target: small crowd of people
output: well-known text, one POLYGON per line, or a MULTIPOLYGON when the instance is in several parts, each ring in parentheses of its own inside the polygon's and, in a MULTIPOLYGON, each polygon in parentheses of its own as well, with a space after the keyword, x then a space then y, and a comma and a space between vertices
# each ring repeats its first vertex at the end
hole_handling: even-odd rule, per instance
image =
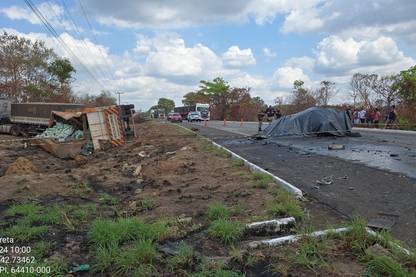
POLYGON ((257 115, 259 123, 258 130, 260 133, 262 130, 262 123, 265 118, 267 122, 271 122, 273 119, 277 119, 281 117, 282 117, 282 115, 279 109, 275 109, 273 106, 269 105, 265 110, 261 110, 257 115))
MULTIPOLYGON (((368 127, 372 127, 379 128, 380 123, 382 119, 382 115, 379 109, 374 107, 370 106, 371 107, 352 110, 348 109, 347 113, 351 120, 354 125, 365 125, 368 127)), ((385 123, 384 128, 388 129, 397 128, 397 113, 394 105, 392 105, 389 110, 389 112, 385 115, 384 119, 385 123)))

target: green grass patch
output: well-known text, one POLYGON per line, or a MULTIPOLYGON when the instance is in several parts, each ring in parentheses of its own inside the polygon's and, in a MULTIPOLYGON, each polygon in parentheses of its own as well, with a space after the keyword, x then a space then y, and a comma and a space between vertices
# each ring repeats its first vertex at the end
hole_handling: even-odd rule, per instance
POLYGON ((316 238, 307 237, 303 239, 303 240, 299 242, 297 251, 296 252, 292 259, 293 263, 299 266, 307 268, 313 271, 315 271, 320 268, 326 265, 326 263, 323 257, 322 253, 324 249, 323 244, 316 238))
POLYGON ((78 221, 86 221, 91 218, 95 217, 97 213, 97 205, 94 203, 90 203, 92 204, 88 204, 76 206, 71 206, 67 207, 67 210, 70 215, 70 217, 78 221))
POLYGON ((100 196, 99 201, 100 201, 105 204, 112 205, 114 206, 115 205, 119 204, 120 200, 118 197, 111 195, 107 193, 102 193, 100 196))
POLYGON ((184 268, 191 268, 194 263, 196 258, 195 253, 192 247, 183 242, 179 245, 178 251, 169 261, 168 263, 172 271, 179 268, 183 269, 184 268))
POLYGON ((4 213, 8 216, 27 216, 40 213, 42 209, 42 207, 39 203, 33 202, 30 203, 18 204, 13 205, 4 213))
POLYGON ((13 238, 19 242, 28 242, 35 239, 41 238, 42 236, 43 235, 47 233, 49 228, 48 226, 31 226, 24 223, 18 223, 10 227, 5 230, 5 234, 9 237, 13 238))
POLYGON ((154 244, 151 240, 138 240, 131 247, 122 250, 114 261, 115 265, 115 273, 118 275, 123 275, 128 276, 128 273, 138 266, 142 264, 152 264, 156 257, 157 257, 158 253, 154 244))
POLYGON ((37 242, 32 245, 30 254, 38 259, 38 260, 43 258, 49 254, 53 247, 53 243, 48 241, 42 241, 42 240, 37 242))
POLYGON ((254 172, 253 174, 252 172, 252 177, 255 182, 255 183, 254 187, 257 188, 265 189, 269 187, 269 184, 273 182, 273 177, 268 174, 260 172, 254 172))
POLYGON ((208 230, 208 234, 212 237, 218 240, 227 245, 233 244, 239 240, 243 236, 245 227, 241 222, 236 221, 232 221, 224 219, 219 219, 212 222, 208 230))
POLYGON ((297 219, 302 219, 304 215, 304 213, 302 209, 298 203, 296 201, 292 200, 293 201, 281 202, 273 201, 272 203, 268 204, 267 209, 268 214, 269 214, 274 217, 287 216, 292 216, 296 218, 297 219))
POLYGON ((76 185, 72 188, 71 194, 77 196, 85 196, 93 192, 94 190, 90 183, 86 181, 84 182, 82 182, 76 185))
POLYGON ((238 158, 234 159, 233 158, 232 164, 237 167, 241 167, 244 166, 244 161, 241 159, 236 159, 238 158))
POLYGON ((198 272, 187 275, 190 277, 244 277, 245 275, 241 273, 230 270, 225 268, 223 263, 213 262, 204 262, 200 267, 198 271, 198 272))
POLYGON ((368 262, 367 267, 366 276, 376 277, 380 276, 399 277, 407 277, 416 276, 416 272, 410 273, 405 270, 399 262, 390 257, 386 256, 375 256, 368 262))
POLYGON ((232 212, 228 207, 223 204, 219 202, 214 202, 209 205, 207 214, 209 219, 211 220, 224 219, 229 219, 232 213, 232 212))
POLYGON ((143 210, 151 210, 155 208, 156 204, 157 203, 153 200, 149 198, 145 199, 144 199, 140 201, 140 205, 143 210))
POLYGON ((116 221, 109 219, 98 219, 93 222, 89 234, 90 241, 97 246, 106 246, 115 243, 117 244, 128 241, 145 240, 149 240, 156 241, 163 237, 169 228, 163 223, 159 222, 152 224, 148 224, 139 218, 133 217, 131 218, 121 218, 116 221))

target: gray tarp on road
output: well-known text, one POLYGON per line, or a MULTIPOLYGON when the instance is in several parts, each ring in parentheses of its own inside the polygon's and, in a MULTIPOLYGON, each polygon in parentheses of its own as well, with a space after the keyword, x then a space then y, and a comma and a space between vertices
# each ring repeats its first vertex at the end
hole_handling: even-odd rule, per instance
POLYGON ((267 137, 290 136, 294 135, 307 136, 331 134, 337 136, 344 136, 351 133, 351 122, 347 115, 344 111, 340 111, 330 108, 322 108, 312 107, 298 113, 282 117, 272 122, 263 132, 263 136, 267 137))

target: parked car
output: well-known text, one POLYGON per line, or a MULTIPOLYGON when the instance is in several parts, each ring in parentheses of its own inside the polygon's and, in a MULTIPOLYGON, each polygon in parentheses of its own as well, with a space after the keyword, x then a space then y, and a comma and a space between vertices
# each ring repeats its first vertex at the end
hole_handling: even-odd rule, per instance
POLYGON ((172 117, 172 115, 175 113, 169 113, 167 116, 167 120, 170 121, 172 117))
POLYGON ((198 111, 188 112, 188 116, 187 118, 188 122, 197 121, 202 121, 202 117, 200 112, 198 111))
POLYGON ((170 115, 170 119, 168 116, 168 120, 172 122, 182 122, 182 116, 178 113, 171 113, 170 115))

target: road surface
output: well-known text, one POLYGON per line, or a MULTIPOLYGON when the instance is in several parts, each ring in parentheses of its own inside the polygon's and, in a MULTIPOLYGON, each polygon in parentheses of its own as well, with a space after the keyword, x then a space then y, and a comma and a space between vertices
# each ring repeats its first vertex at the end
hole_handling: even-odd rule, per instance
POLYGON ((415 165, 409 162, 414 157, 406 157, 406 153, 414 153, 416 143, 411 135, 366 131, 362 132, 363 137, 355 138, 279 138, 278 142, 252 139, 248 136, 256 133, 257 124, 253 123, 247 123, 241 128, 239 122, 227 122, 227 126, 223 126, 223 122, 210 121, 207 128, 198 123, 193 124, 183 123, 184 127, 193 127, 198 126, 198 132, 202 135, 210 138, 245 158, 293 184, 305 192, 309 199, 314 199, 342 215, 351 218, 357 215, 364 217, 370 222, 378 221, 386 225, 392 225, 391 229, 394 236, 404 241, 412 247, 416 247, 416 200, 416 180, 410 177, 415 165), (327 148, 327 144, 333 142, 346 144, 346 150, 331 152, 322 148, 327 148), (384 156, 385 164, 378 165, 373 162, 370 167, 364 158, 366 155, 373 157, 372 161, 382 161, 384 156), (391 157, 384 151, 389 151, 400 156, 391 157), (351 153, 360 153, 361 150, 364 154, 351 157, 351 153), (393 168, 403 172, 397 173, 393 168), (396 169, 395 164, 401 165, 396 169))
MULTIPOLYGON (((372 129, 368 130, 360 128, 354 130, 362 135, 362 137, 318 137, 320 138, 312 137, 308 138, 300 137, 280 137, 272 141, 282 145, 289 146, 302 150, 306 152, 335 157, 364 164, 368 166, 402 174, 416 179, 416 132, 406 131, 404 132, 392 130, 376 130, 372 129), (345 145, 345 150, 328 150, 328 145, 333 143, 345 145)), ((241 128, 241 122, 226 122, 226 127, 222 121, 209 121, 208 126, 214 128, 230 132, 238 135, 247 136, 251 136, 257 134, 258 123, 254 122, 245 122, 241 128)), ((197 123, 203 126, 203 123, 197 123)), ((268 123, 264 124, 266 128, 268 123)))

